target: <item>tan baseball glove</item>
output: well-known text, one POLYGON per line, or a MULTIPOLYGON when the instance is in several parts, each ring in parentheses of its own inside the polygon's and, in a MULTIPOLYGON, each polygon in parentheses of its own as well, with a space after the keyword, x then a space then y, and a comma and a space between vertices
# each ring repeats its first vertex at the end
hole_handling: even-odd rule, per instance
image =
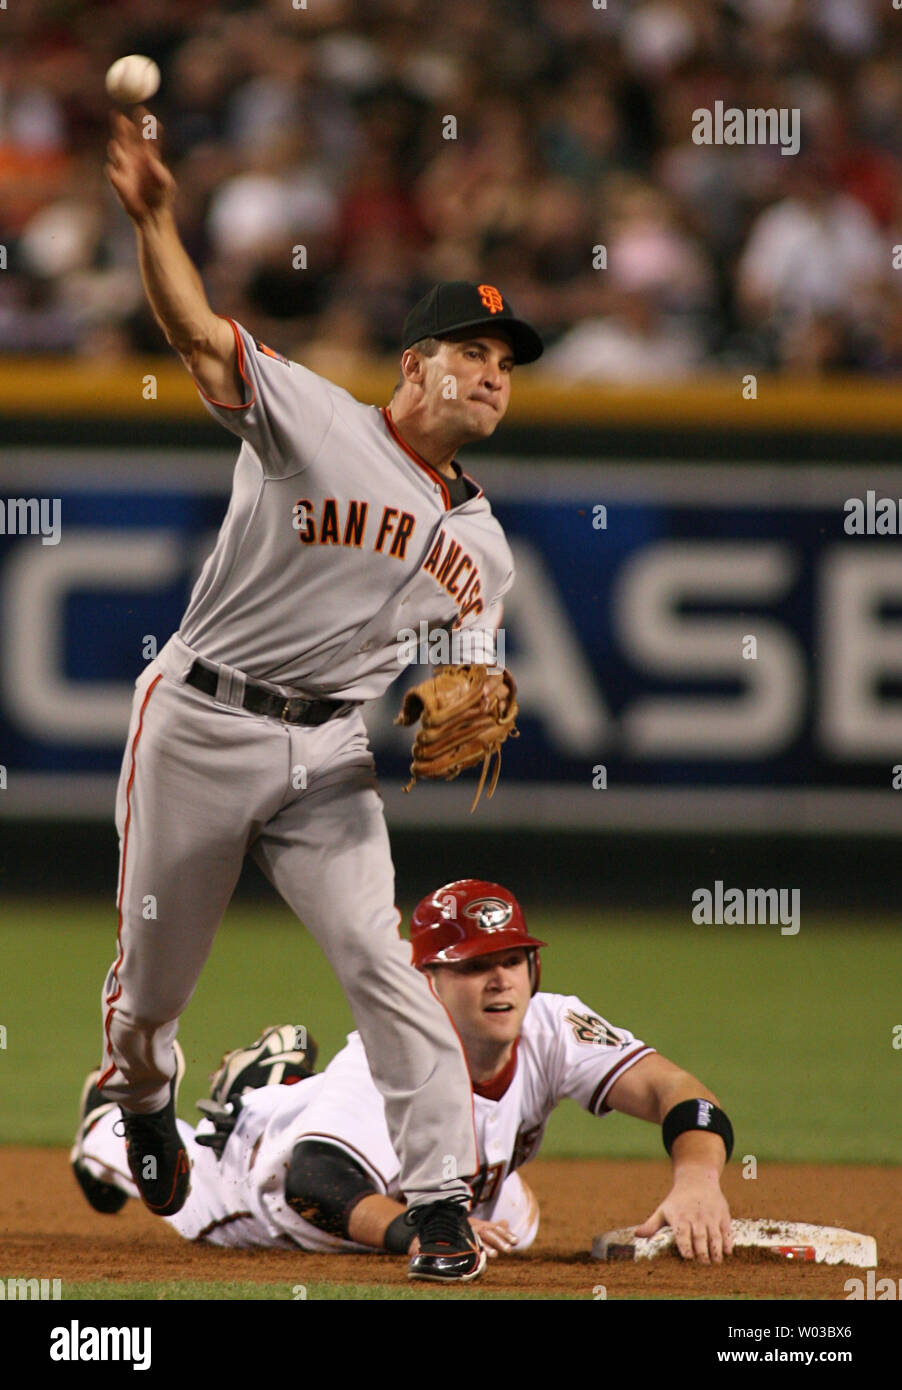
POLYGON ((481 763, 482 770, 471 813, 478 803, 494 757, 495 761, 488 789, 488 798, 493 795, 500 774, 501 746, 507 738, 519 736, 514 723, 518 710, 515 681, 507 670, 493 671, 482 665, 449 665, 440 669, 436 676, 410 689, 406 694, 395 724, 408 726, 421 721, 412 749, 411 780, 404 790, 409 792, 419 778, 452 780, 463 770, 481 763))

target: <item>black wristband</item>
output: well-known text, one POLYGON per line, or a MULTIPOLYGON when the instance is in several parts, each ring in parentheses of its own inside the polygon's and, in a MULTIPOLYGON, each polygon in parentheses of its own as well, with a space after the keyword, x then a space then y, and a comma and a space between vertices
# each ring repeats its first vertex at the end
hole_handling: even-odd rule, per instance
POLYGON ((697 1130, 718 1134, 725 1144, 727 1162, 733 1150, 734 1138, 731 1122, 725 1112, 712 1102, 702 1098, 681 1101, 666 1114, 662 1126, 662 1138, 667 1153, 671 1154, 674 1141, 681 1133, 697 1130))
POLYGON ((386 1251, 398 1254, 407 1254, 412 1240, 416 1232, 416 1225, 413 1212, 406 1210, 400 1213, 391 1221, 386 1230, 383 1239, 383 1246, 386 1251))

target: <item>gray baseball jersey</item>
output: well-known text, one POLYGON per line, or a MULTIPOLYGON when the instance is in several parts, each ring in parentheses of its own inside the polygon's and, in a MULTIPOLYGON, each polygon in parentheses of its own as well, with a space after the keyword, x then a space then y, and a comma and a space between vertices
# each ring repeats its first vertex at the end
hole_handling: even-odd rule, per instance
POLYGON ((504 534, 480 488, 472 482, 465 502, 451 509, 447 480, 422 459, 397 434, 388 409, 360 404, 346 391, 266 348, 237 324, 232 324, 250 405, 233 408, 202 398, 210 414, 242 438, 230 505, 215 548, 198 579, 179 631, 186 643, 206 659, 229 664, 258 679, 320 697, 365 700, 379 696, 399 673, 398 633, 425 621, 433 628, 455 625, 494 633, 501 597, 513 582, 513 563, 504 534))

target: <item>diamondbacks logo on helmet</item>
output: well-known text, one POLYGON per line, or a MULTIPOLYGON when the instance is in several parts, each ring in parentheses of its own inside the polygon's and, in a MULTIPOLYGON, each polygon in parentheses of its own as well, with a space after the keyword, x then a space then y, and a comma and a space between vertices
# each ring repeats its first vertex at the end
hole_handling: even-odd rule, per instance
POLYGON ((580 1014, 571 1009, 564 1014, 564 1021, 570 1024, 578 1041, 586 1043, 619 1047, 623 1042, 623 1038, 600 1018, 590 1013, 580 1014))
POLYGON ((502 312, 504 308, 503 300, 501 294, 496 287, 487 284, 483 284, 478 286, 481 302, 491 314, 502 312))
POLYGON ((464 910, 463 916, 475 921, 480 929, 487 932, 503 931, 508 925, 513 917, 513 910, 512 905, 496 898, 482 898, 470 902, 464 910))

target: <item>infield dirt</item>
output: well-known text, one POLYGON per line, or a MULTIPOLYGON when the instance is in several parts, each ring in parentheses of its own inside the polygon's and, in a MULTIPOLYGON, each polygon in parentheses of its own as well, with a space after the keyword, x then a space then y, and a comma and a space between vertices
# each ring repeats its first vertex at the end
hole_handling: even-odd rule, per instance
MULTIPOLYGON (((190 1244, 134 1201, 117 1217, 101 1217, 89 1208, 78 1190, 63 1149, 7 1147, 0 1150, 0 1276, 61 1278, 65 1282, 181 1280, 286 1283, 286 1299, 298 1280, 408 1286, 405 1260, 384 1256, 328 1256, 266 1250, 240 1251, 190 1244)), ((481 1285, 487 1290, 592 1297, 597 1286, 604 1284, 608 1297, 846 1299, 845 1280, 864 1273, 848 1267, 732 1260, 709 1268, 672 1257, 635 1264, 601 1264, 588 1255, 594 1233, 641 1222, 668 1191, 669 1166, 665 1161, 539 1160, 522 1171, 541 1203, 542 1218, 539 1236, 528 1254, 491 1260, 481 1285)), ((878 1278, 902 1279, 902 1169, 897 1167, 760 1163, 756 1180, 743 1180, 741 1164, 732 1164, 723 1183, 734 1217, 766 1217, 840 1226, 877 1237, 878 1278)))

